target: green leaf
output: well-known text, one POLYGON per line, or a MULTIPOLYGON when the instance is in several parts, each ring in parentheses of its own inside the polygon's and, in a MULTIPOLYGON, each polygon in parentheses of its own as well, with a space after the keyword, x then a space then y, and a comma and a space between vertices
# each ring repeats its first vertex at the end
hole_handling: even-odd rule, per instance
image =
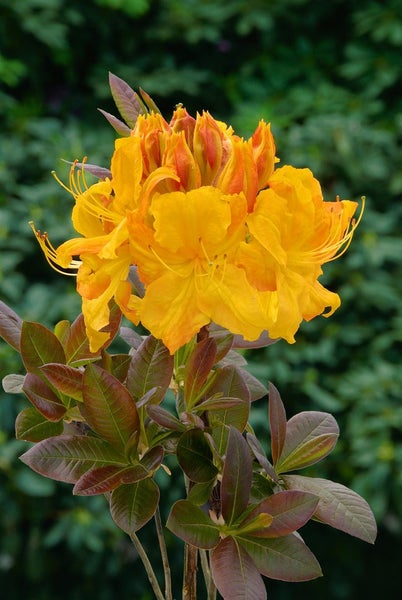
POLYGON ((336 421, 332 415, 328 413, 315 411, 305 411, 297 414, 288 421, 286 428, 286 437, 280 457, 274 464, 277 474, 288 471, 302 468, 313 464, 319 461, 330 453, 336 444, 339 434, 339 429, 336 421))
POLYGON ((84 405, 79 406, 90 427, 119 451, 124 452, 129 443, 131 438, 139 428, 139 420, 135 402, 125 386, 109 373, 96 365, 88 365, 85 370, 84 379, 83 395, 84 405))
POLYGON ((284 536, 294 532, 303 526, 313 515, 319 500, 317 496, 306 492, 295 492, 283 491, 272 495, 260 502, 238 527, 242 528, 259 514, 266 513, 273 517, 272 522, 269 527, 253 532, 252 536, 259 537, 274 538, 284 536))
POLYGON ((180 500, 175 502, 172 508, 167 521, 167 528, 171 530, 176 536, 188 543, 198 548, 206 549, 210 549, 216 546, 219 541, 219 528, 200 507, 186 500, 180 500))
POLYGON ((160 493, 158 487, 150 477, 135 483, 123 485, 112 491, 110 499, 110 509, 112 517, 116 524, 124 531, 130 535, 134 533, 144 526, 153 516, 158 505, 160 493))
POLYGON ((152 388, 159 388, 153 399, 153 403, 157 404, 162 400, 171 382, 174 364, 174 358, 160 340, 158 340, 152 336, 147 336, 132 358, 128 371, 126 384, 128 389, 134 398, 138 400, 147 394, 152 388))
POLYGON ((19 439, 32 442, 37 442, 61 434, 63 430, 63 421, 52 422, 47 419, 34 407, 28 407, 18 414, 15 424, 16 438, 19 439))
POLYGON ((142 101, 138 95, 125 81, 113 74, 109 72, 109 82, 112 95, 119 112, 130 128, 133 128, 139 115, 147 112, 142 101))
POLYGON ((208 414, 210 419, 210 423, 212 427, 220 424, 228 427, 232 426, 241 432, 245 429, 249 417, 250 409, 250 402, 239 398, 240 403, 233 405, 229 405, 224 409, 218 409, 210 410, 208 414))
POLYGON ((319 502, 314 516, 321 521, 333 527, 369 543, 374 543, 377 533, 377 528, 374 516, 367 502, 359 495, 345 486, 326 479, 294 475, 283 476, 285 484, 289 489, 309 492, 319 497, 319 502))
POLYGON ((59 340, 63 347, 64 347, 67 341, 71 325, 69 321, 67 320, 62 320, 57 323, 54 328, 54 333, 59 340))
POLYGON ((66 408, 61 401, 56 395, 40 377, 32 373, 27 373, 24 380, 23 391, 34 406, 44 417, 50 421, 59 421, 66 415, 66 408))
POLYGON ((269 417, 271 433, 271 449, 272 459, 275 465, 281 455, 285 443, 286 433, 286 415, 284 406, 278 391, 273 384, 269 383, 269 417))
POLYGON ((59 391, 69 397, 82 402, 83 372, 79 369, 64 364, 54 363, 49 363, 40 367, 40 371, 51 384, 59 391))
POLYGON ((248 536, 238 536, 237 540, 249 554, 255 563, 259 572, 268 577, 284 581, 306 581, 317 578, 322 575, 320 565, 315 557, 303 541, 294 534, 274 539, 260 538, 248 536))
POLYGON ((203 432, 199 429, 192 429, 187 431, 181 436, 177 446, 177 459, 182 469, 191 481, 201 483, 210 481, 217 475, 218 470, 213 463, 213 455, 209 444, 203 432))
POLYGON ((33 323, 25 321, 22 325, 21 332, 21 356, 25 367, 28 372, 40 375, 39 367, 50 362, 65 363, 66 359, 64 351, 58 339, 49 329, 38 323, 33 323))
POLYGON ((228 537, 219 543, 217 547, 213 550, 211 557, 211 571, 215 585, 222 597, 232 600, 264 600, 267 598, 266 589, 263 581, 253 560, 244 548, 234 538, 228 537))
POLYGON ((4 302, 0 301, 0 336, 12 347, 19 352, 20 350, 20 342, 22 325, 23 321, 11 308, 7 306, 4 302))
POLYGON ((87 436, 61 435, 46 439, 38 443, 21 456, 20 459, 37 473, 56 480, 70 483, 74 483, 88 470, 96 466, 101 467, 109 464, 124 465, 126 460, 106 442, 98 438, 87 436))
POLYGON ((252 477, 252 461, 250 451, 247 443, 239 431, 235 428, 231 426, 230 430, 223 471, 221 485, 221 509, 225 522, 229 525, 235 521, 246 508, 249 501, 252 477))
POLYGON ((200 506, 206 503, 209 499, 211 495, 213 489, 216 484, 216 480, 214 477, 211 481, 207 482, 193 484, 189 491, 187 495, 187 500, 193 504, 200 506))
POLYGON ((189 410, 193 407, 197 400, 216 360, 217 344, 213 338, 207 337, 196 343, 189 357, 186 362, 185 370, 184 389, 184 395, 187 409, 189 410))

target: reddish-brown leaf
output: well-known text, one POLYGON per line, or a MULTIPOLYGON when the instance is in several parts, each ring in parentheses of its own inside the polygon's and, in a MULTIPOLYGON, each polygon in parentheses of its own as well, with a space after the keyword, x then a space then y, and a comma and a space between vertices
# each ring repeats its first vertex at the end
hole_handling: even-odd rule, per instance
POLYGON ((28 373, 25 378, 23 386, 23 391, 34 406, 44 417, 50 421, 58 421, 62 419, 66 413, 66 408, 58 397, 40 377, 32 373, 28 373))
POLYGON ((227 537, 220 542, 213 551, 211 557, 211 571, 215 585, 223 598, 233 600, 264 600, 267 598, 266 589, 263 581, 254 562, 245 549, 233 537, 227 537))

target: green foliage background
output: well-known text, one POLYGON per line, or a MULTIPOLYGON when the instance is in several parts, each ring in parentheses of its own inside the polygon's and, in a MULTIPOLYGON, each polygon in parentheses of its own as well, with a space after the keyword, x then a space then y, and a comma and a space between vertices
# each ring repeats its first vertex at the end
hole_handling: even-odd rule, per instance
MULTIPOLYGON (((282 164, 310 167, 322 183, 327 199, 367 197, 367 208, 349 252, 340 260, 326 267, 325 283, 341 295, 344 304, 330 320, 319 318, 301 327, 295 346, 281 342, 249 356, 251 370, 264 381, 272 380, 281 392, 289 414, 305 409, 332 411, 341 426, 341 439, 335 452, 317 474, 342 482, 363 495, 371 503, 381 530, 374 548, 320 526, 306 528, 305 537, 323 566, 325 579, 305 584, 269 583, 272 598, 370 599, 398 597, 402 538, 402 371, 399 366, 402 335, 401 291, 402 221, 402 6, 400 0, 331 0, 92 0, 0 0, 0 297, 26 319, 52 325, 61 318, 73 318, 80 308, 73 281, 59 276, 48 268, 27 225, 29 220, 49 232, 55 245, 70 235, 71 198, 49 175, 53 168, 65 180, 69 168, 59 160, 89 157, 89 162, 108 166, 114 134, 95 107, 115 112, 109 96, 107 74, 109 70, 151 94, 167 117, 179 101, 191 111, 206 109, 248 137, 261 117, 272 123, 282 164)), ((29 471, 17 458, 27 445, 13 438, 13 418, 26 402, 2 393, 0 404, 0 588, 10 600, 28 597, 33 600, 94 598, 108 600, 115 596, 145 600, 151 597, 137 557, 126 538, 113 527, 102 498, 72 499, 69 486, 58 485, 29 471)), ((0 344, 0 376, 20 368, 15 352, 0 344)), ((255 407, 254 426, 267 441, 266 399, 255 407)), ((180 493, 168 480, 163 484, 166 504, 180 493)), ((147 527, 142 535, 153 552, 152 528, 147 527)), ((178 552, 169 537, 173 557, 178 552)))

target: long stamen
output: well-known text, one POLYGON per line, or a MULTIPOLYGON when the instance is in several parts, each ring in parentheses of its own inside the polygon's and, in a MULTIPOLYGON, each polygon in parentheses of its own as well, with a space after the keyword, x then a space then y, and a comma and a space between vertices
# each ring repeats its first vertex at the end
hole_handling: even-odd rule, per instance
POLYGON ((41 248, 49 265, 56 271, 61 274, 69 276, 76 276, 78 268, 82 265, 81 261, 76 260, 72 260, 68 266, 69 267, 60 267, 57 261, 57 253, 55 249, 49 240, 47 232, 42 233, 34 228, 34 223, 31 221, 29 224, 36 237, 41 248), (68 272, 72 270, 73 272, 68 272))
POLYGON ((55 171, 52 171, 52 174, 60 186, 73 196, 76 201, 79 196, 85 204, 86 211, 93 216, 103 221, 108 221, 112 223, 116 223, 116 212, 110 211, 101 199, 101 195, 98 196, 90 191, 92 186, 88 186, 85 174, 85 164, 88 158, 84 156, 80 169, 76 171, 78 162, 76 159, 70 167, 69 180, 69 187, 58 177, 55 171))
POLYGON ((362 205, 358 219, 351 219, 351 220, 345 229, 347 231, 340 240, 339 237, 342 224, 342 216, 340 213, 338 224, 334 230, 330 232, 326 240, 318 247, 311 251, 303 253, 305 259, 299 257, 297 262, 307 264, 313 261, 330 262, 337 259, 346 252, 352 240, 354 233, 361 221, 365 206, 365 196, 361 197, 362 205))
POLYGON ((176 271, 162 259, 152 247, 151 245, 148 245, 148 248, 155 257, 165 268, 181 278, 185 278, 185 276, 179 272, 176 271))

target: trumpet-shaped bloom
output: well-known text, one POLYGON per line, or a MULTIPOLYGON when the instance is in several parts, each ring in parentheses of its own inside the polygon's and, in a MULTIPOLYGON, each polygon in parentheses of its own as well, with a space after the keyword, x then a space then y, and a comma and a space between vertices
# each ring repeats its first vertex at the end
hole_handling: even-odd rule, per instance
POLYGON ((45 233, 36 235, 51 265, 58 270, 77 275, 77 289, 82 297, 84 317, 92 351, 97 351, 107 340, 108 334, 103 331, 109 320, 109 301, 114 298, 125 315, 137 325, 140 321, 156 337, 162 339, 172 353, 188 341, 205 325, 213 321, 252 342, 266 329, 272 337, 282 337, 291 342, 302 320, 312 318, 328 309, 330 314, 339 306, 340 298, 317 282, 324 263, 339 256, 350 241, 355 226, 352 221, 357 203, 346 201, 324 202, 319 184, 308 170, 285 167, 275 170, 275 144, 268 124, 261 121, 248 141, 236 135, 230 126, 214 119, 207 111, 192 118, 183 107, 178 107, 169 123, 160 115, 153 113, 139 116, 130 136, 117 140, 111 163, 111 176, 89 187, 85 184, 84 169, 72 174, 69 190, 76 199, 71 218, 79 236, 54 249, 45 233), (128 277, 131 266, 135 266, 146 293, 140 298, 133 292, 128 277))
POLYGON ((266 316, 266 328, 273 338, 282 337, 290 342, 294 342, 294 335, 303 319, 309 320, 329 309, 325 316, 331 315, 340 306, 340 299, 338 295, 327 290, 317 281, 322 272, 322 265, 338 257, 346 248, 351 239, 356 224, 351 220, 357 206, 356 202, 346 201, 324 202, 319 183, 308 169, 297 169, 287 165, 275 171, 268 181, 269 187, 259 194, 255 209, 247 220, 250 236, 247 242, 242 243, 238 258, 253 286, 260 290, 266 316))
POLYGON ((260 333, 264 315, 261 309, 258 291, 249 283, 244 270, 234 263, 239 245, 244 238, 246 229, 247 203, 243 194, 222 194, 218 189, 211 186, 204 186, 194 190, 155 195, 149 209, 153 219, 152 227, 148 227, 132 218, 129 223, 131 249, 133 260, 138 266, 139 277, 145 283, 146 293, 140 301, 132 298, 135 313, 130 313, 130 299, 126 299, 127 309, 121 296, 118 301, 126 315, 138 319, 157 337, 161 338, 172 352, 191 339, 202 326, 214 321, 236 333, 245 334, 248 339, 255 339, 260 333))

